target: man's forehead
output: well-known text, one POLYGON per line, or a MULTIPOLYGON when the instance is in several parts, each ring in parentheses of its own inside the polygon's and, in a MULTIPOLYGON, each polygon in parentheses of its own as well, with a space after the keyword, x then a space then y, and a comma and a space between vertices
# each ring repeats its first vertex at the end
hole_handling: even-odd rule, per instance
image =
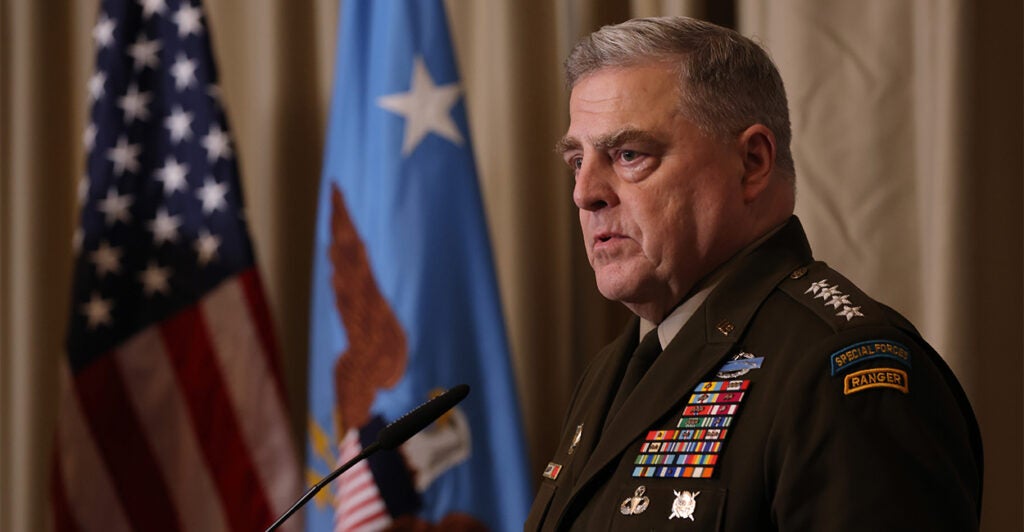
POLYGON ((654 61, 603 67, 589 72, 576 79, 570 90, 570 101, 579 100, 595 102, 617 98, 628 99, 632 96, 640 96, 642 100, 653 95, 678 97, 682 80, 677 65, 662 61, 654 61))

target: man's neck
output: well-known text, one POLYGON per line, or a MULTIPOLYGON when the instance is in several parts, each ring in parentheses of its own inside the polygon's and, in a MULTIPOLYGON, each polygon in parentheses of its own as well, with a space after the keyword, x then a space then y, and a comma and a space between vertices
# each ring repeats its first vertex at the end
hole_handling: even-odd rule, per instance
POLYGON ((655 323, 642 317, 640 321, 639 337, 643 338, 647 332, 657 327, 660 342, 663 350, 713 291, 716 286, 736 268, 741 259, 761 245, 785 226, 783 222, 765 233, 743 248, 697 283, 676 307, 663 319, 659 323, 655 323))

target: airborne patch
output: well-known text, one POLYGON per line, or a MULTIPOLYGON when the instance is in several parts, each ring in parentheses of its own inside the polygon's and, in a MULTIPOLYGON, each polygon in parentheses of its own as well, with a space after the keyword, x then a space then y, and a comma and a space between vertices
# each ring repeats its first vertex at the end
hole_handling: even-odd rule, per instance
POLYGON ((896 368, 873 368, 850 373, 844 377, 844 395, 849 395, 869 389, 881 387, 896 389, 905 394, 909 392, 908 374, 904 371, 896 368))
POLYGON ((889 340, 869 340, 845 347, 835 352, 830 355, 831 375, 834 376, 853 365, 873 359, 880 358, 889 358, 911 368, 911 361, 909 349, 905 345, 889 340))

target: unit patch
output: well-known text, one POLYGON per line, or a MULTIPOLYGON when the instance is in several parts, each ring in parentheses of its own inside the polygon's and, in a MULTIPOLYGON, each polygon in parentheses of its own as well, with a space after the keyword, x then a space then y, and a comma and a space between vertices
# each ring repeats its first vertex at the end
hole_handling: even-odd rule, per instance
POLYGON ((896 368, 872 368, 851 373, 845 376, 844 383, 844 395, 848 395, 869 389, 881 387, 896 389, 905 394, 909 392, 908 374, 904 371, 896 368))
POLYGON ((720 460, 722 448, 729 434, 741 403, 749 392, 750 380, 724 380, 701 382, 696 385, 674 429, 648 431, 636 457, 632 474, 633 478, 711 478, 720 460))
POLYGON ((890 358, 908 367, 912 366, 909 349, 905 345, 889 340, 869 340, 845 347, 835 352, 830 355, 831 375, 835 375, 853 365, 873 359, 880 358, 890 358))
POLYGON ((556 480, 562 468, 560 464, 549 462, 543 474, 544 477, 552 480, 556 480))

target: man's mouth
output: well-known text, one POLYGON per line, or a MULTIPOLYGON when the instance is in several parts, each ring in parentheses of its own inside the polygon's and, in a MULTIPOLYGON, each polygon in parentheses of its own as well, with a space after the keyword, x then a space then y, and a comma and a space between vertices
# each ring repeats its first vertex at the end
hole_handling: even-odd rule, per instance
POLYGON ((621 234, 612 232, 602 232, 594 235, 594 245, 598 245, 602 244, 607 243, 614 240, 625 238, 625 236, 621 234))

